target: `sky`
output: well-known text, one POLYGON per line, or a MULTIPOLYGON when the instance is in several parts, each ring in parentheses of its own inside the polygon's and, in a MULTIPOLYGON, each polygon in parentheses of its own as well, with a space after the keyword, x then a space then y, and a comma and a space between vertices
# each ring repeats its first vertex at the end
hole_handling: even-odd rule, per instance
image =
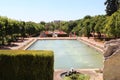
POLYGON ((87 15, 93 16, 98 15, 102 15, 106 14, 105 11, 105 7, 104 2, 107 0, 1 0, 0 3, 0 16, 7 16, 9 18, 18 20, 27 21, 41 22, 42 21, 48 22, 56 20, 62 20, 66 21, 73 20, 77 20, 82 18, 86 16, 87 15))

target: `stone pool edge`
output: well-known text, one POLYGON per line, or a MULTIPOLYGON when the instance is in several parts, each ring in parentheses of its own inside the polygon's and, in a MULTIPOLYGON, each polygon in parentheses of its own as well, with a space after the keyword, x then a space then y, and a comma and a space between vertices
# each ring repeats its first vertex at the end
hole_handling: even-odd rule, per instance
POLYGON ((27 48, 28 48, 38 40, 37 38, 32 38, 34 39, 27 44, 25 44, 27 45, 23 47, 22 50, 27 50, 27 48))
POLYGON ((82 37, 63 37, 65 38, 59 37, 55 37, 51 38, 47 37, 48 38, 33 38, 33 40, 29 42, 20 48, 21 49, 25 50, 31 46, 32 44, 38 40, 76 40, 80 41, 89 46, 92 48, 93 48, 99 52, 104 53, 104 47, 102 45, 102 47, 98 45, 96 44, 98 43, 94 43, 81 38, 82 37))
MULTIPOLYGON (((97 45, 97 46, 91 42, 91 43, 80 38, 81 37, 76 37, 74 38, 33 38, 33 40, 31 41, 22 48, 20 49, 26 50, 28 48, 38 40, 58 40, 56 39, 63 40, 76 40, 80 41, 89 46, 92 48, 93 48, 98 51, 102 53, 105 52, 103 50, 103 46, 102 48, 98 47, 96 47, 100 45, 97 45)), ((77 71, 82 73, 87 74, 89 75, 90 73, 90 78, 91 76, 90 80, 103 80, 103 74, 101 73, 94 72, 97 70, 101 70, 99 68, 97 69, 74 69, 77 71)), ((62 80, 62 78, 60 76, 61 73, 68 70, 63 69, 55 69, 54 72, 54 80, 62 80)))
MULTIPOLYGON (((104 54, 104 47, 102 45, 102 47, 98 45, 96 44, 98 43, 94 43, 86 40, 79 37, 78 36, 77 40, 80 41, 89 46, 92 48, 93 48, 97 51, 103 54, 104 54)), ((103 45, 104 45, 104 44, 103 43, 103 45)))
POLYGON ((28 42, 28 43, 23 46, 20 48, 19 49, 25 50, 31 46, 33 43, 34 45, 34 41, 35 42, 38 40, 77 40, 77 37, 63 37, 65 38, 61 37, 53 37, 51 38, 48 37, 44 38, 32 38, 33 40, 28 42))

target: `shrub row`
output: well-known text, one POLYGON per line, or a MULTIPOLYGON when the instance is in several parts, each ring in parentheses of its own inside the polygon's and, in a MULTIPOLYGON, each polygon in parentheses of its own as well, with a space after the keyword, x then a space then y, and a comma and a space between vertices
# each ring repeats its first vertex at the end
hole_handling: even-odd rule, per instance
POLYGON ((34 50, 29 51, 25 50, 27 51, 21 50, 0 50, 0 80, 53 80, 54 64, 54 59, 53 52, 51 51, 38 51, 40 50, 32 51, 34 50))
POLYGON ((58 34, 58 37, 68 37, 68 35, 66 34, 58 34))

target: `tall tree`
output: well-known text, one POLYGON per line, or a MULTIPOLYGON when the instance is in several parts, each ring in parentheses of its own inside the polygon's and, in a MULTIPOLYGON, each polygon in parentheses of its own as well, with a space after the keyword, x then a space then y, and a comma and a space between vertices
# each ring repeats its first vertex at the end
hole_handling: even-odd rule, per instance
POLYGON ((119 7, 118 0, 107 0, 105 3, 106 6, 107 4, 106 9, 106 11, 107 15, 111 16, 113 13, 117 11, 119 7))
POLYGON ((87 36, 89 39, 90 35, 90 19, 86 19, 83 24, 84 26, 84 30, 85 28, 84 32, 85 36, 87 36))
POLYGON ((110 37, 115 38, 119 38, 120 36, 120 30, 119 32, 120 28, 120 10, 118 10, 118 11, 114 13, 111 17, 108 18, 108 21, 106 25, 105 30, 107 32, 107 36, 110 37))
POLYGON ((70 33, 74 28, 75 27, 77 26, 77 23, 73 21, 70 21, 68 24, 68 29, 67 33, 70 33))

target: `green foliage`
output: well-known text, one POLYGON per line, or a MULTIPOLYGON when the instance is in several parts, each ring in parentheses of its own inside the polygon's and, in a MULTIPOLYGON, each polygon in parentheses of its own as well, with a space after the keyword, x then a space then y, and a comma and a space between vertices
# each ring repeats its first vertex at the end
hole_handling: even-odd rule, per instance
POLYGON ((68 28, 67 33, 70 33, 74 28, 75 27, 77 26, 77 23, 73 21, 70 21, 68 24, 68 28))
MULTIPOLYGON (((13 41, 17 41, 18 38, 24 39, 24 37, 27 37, 39 35, 41 31, 48 31, 61 30, 67 33, 68 34, 72 32, 74 33, 74 32, 79 36, 85 36, 89 38, 91 35, 91 33, 93 37, 102 38, 108 37, 109 38, 119 38, 120 32, 120 15, 119 17, 120 12, 117 8, 118 11, 114 12, 114 15, 112 12, 111 16, 102 15, 90 16, 88 15, 81 19, 72 21, 59 21, 61 20, 46 23, 46 22, 43 21, 39 23, 31 22, 32 21, 28 22, 20 21, 9 19, 10 18, 0 16, 0 45, 9 44, 13 41)), ((106 5, 112 6, 111 5, 113 0, 107 0, 106 5)), ((108 7, 111 8, 113 7, 108 7)))
POLYGON ((66 34, 58 34, 58 37, 68 37, 68 35, 66 34))
POLYGON ((1 50, 0 53, 0 80, 53 80, 53 75, 54 69, 53 65, 54 63, 54 59, 53 52, 51 51, 40 51, 38 50, 34 51, 14 50, 10 51, 6 50, 1 50))
POLYGON ((106 7, 106 11, 107 15, 111 16, 111 15, 119 9, 119 5, 118 0, 106 0, 105 5, 108 5, 106 7))
POLYGON ((82 74, 74 74, 70 76, 64 78, 64 80, 90 80, 90 76, 82 74))
POLYGON ((120 10, 116 12, 114 14, 108 18, 108 21, 106 25, 105 30, 107 33, 106 33, 108 37, 116 38, 120 37, 120 30, 119 32, 120 28, 120 10))
POLYGON ((107 22, 107 16, 103 15, 99 15, 97 16, 92 16, 94 17, 88 16, 86 16, 82 19, 74 21, 77 23, 77 26, 73 28, 72 32, 73 31, 77 33, 75 34, 78 34, 80 36, 85 36, 89 38, 91 35, 92 33, 92 36, 95 36, 95 33, 97 33, 97 37, 100 38, 101 38, 101 34, 105 34, 108 32, 106 31, 105 30, 107 22))
POLYGON ((0 16, 0 45, 3 44, 1 45, 6 45, 12 42, 12 41, 16 41, 18 37, 22 37, 20 38, 24 39, 24 37, 34 36, 41 33, 39 32, 43 30, 44 30, 44 24, 46 23, 41 22, 41 25, 40 23, 30 22, 19 21, 7 18, 8 17, 4 17, 0 16))
POLYGON ((84 30, 84 35, 88 37, 90 36, 90 19, 85 19, 84 24, 83 22, 84 30))

